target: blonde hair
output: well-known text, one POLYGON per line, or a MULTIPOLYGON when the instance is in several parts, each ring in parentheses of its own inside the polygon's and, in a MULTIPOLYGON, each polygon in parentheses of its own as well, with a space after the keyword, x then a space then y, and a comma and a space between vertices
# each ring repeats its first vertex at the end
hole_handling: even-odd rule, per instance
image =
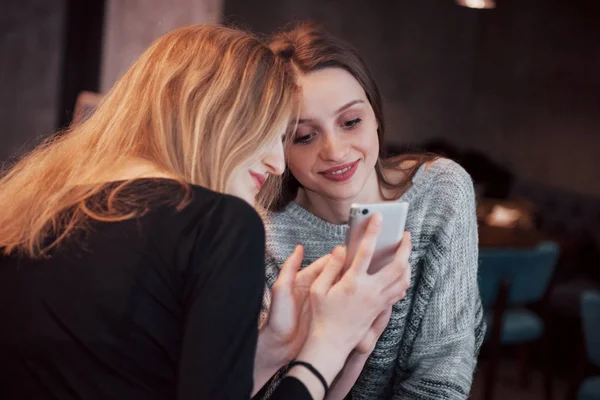
MULTIPOLYGON (((6 172, 0 180, 0 249, 6 254, 21 251, 32 257, 43 255, 77 229, 85 226, 87 220, 118 221, 134 217, 141 212, 136 206, 137 199, 118 197, 119 191, 134 179, 129 179, 111 189, 107 196, 94 196, 104 189, 110 179, 106 172, 120 168, 133 157, 145 160, 189 190, 188 184, 199 185, 222 193, 234 169, 284 132, 297 107, 297 91, 295 81, 284 61, 275 56, 265 45, 249 34, 220 26, 200 25, 177 29, 156 40, 113 87, 91 117, 86 121, 48 139, 6 172)), ((278 194, 275 187, 262 197, 265 205, 278 194)))

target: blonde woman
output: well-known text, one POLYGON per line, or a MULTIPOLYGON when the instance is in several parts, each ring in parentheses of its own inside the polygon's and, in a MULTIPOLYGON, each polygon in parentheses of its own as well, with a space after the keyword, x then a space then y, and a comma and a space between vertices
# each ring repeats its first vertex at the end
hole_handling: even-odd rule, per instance
POLYGON ((372 342, 376 317, 402 296, 401 275, 404 253, 400 252, 396 262, 373 277, 366 273, 378 227, 373 219, 371 230, 349 272, 337 279, 345 256, 341 248, 297 274, 302 258, 302 249, 296 249, 285 265, 273 293, 273 304, 266 324, 259 334, 257 327, 264 281, 265 238, 262 222, 250 205, 265 180, 284 171, 282 138, 297 106, 295 79, 267 47, 245 33, 217 26, 196 26, 178 29, 157 40, 115 85, 91 118, 44 143, 6 172, 0 180, 0 384, 0 399, 168 399, 244 399, 258 390, 271 375, 292 358, 302 362, 292 369, 275 395, 290 399, 321 398, 356 344, 372 342))

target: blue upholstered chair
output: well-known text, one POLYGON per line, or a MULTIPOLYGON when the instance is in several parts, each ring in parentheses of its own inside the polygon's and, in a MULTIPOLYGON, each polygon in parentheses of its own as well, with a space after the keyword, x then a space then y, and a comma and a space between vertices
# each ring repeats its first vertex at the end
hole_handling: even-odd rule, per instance
MULTIPOLYGON (((600 292, 587 291, 583 293, 581 300, 583 329, 588 360, 597 367, 600 367, 600 292)), ((578 400, 600 400, 600 376, 595 376, 585 379, 579 388, 578 400)))
MULTIPOLYGON (((552 242, 542 242, 534 248, 500 248, 480 249, 479 285, 488 325, 486 341, 490 351, 490 358, 484 385, 484 398, 488 400, 492 398, 495 381, 499 350, 500 345, 517 345, 521 357, 522 367, 521 381, 523 386, 528 386, 530 379, 529 359, 531 352, 531 345, 545 338, 543 318, 524 306, 540 302, 545 294, 559 256, 558 246, 552 242)), ((544 382, 547 399, 552 397, 552 378, 548 369, 544 375, 544 382)))

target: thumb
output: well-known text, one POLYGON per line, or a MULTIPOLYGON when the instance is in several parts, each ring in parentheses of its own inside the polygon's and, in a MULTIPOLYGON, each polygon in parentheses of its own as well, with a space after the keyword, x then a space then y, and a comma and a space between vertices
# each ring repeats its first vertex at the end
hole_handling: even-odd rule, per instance
POLYGON ((381 335, 389 323, 392 311, 392 307, 389 307, 381 313, 375 320, 372 326, 372 328, 377 338, 381 335))
POLYGON ((321 295, 325 295, 336 281, 344 265, 346 257, 345 247, 338 246, 334 250, 323 271, 313 284, 311 288, 313 293, 321 295))
POLYGON ((295 279, 297 273, 301 265, 303 258, 303 248, 301 245, 297 245, 293 252, 284 263, 280 271, 279 276, 277 280, 280 284, 277 286, 291 287, 295 279))
POLYGON ((331 254, 327 254, 314 262, 297 273, 296 278, 296 287, 309 287, 322 272, 329 260, 331 254))

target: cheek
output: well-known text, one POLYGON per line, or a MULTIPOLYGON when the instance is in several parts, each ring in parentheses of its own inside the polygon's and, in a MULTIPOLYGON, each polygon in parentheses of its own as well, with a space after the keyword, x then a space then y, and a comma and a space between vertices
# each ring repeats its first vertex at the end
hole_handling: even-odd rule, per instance
POLYGON ((366 158, 371 159, 376 159, 379 154, 379 142, 377 132, 377 125, 372 123, 372 126, 365 127, 358 136, 357 145, 362 153, 364 153, 366 158))
POLYGON ((376 158, 379 156, 379 140, 377 134, 375 130, 375 134, 371 135, 369 143, 369 148, 370 156, 376 158))
POLYGON ((297 150, 289 150, 286 155, 286 163, 288 168, 293 175, 297 177, 302 173, 303 167, 305 167, 301 161, 302 157, 297 150))
POLYGON ((287 166, 292 174, 299 180, 302 180, 303 177, 309 174, 310 171, 315 162, 315 152, 308 146, 295 146, 290 150, 286 153, 287 166))
POLYGON ((233 194, 231 193, 235 194, 236 190, 239 190, 240 184, 242 180, 239 168, 236 168, 230 176, 227 185, 228 193, 233 194))

